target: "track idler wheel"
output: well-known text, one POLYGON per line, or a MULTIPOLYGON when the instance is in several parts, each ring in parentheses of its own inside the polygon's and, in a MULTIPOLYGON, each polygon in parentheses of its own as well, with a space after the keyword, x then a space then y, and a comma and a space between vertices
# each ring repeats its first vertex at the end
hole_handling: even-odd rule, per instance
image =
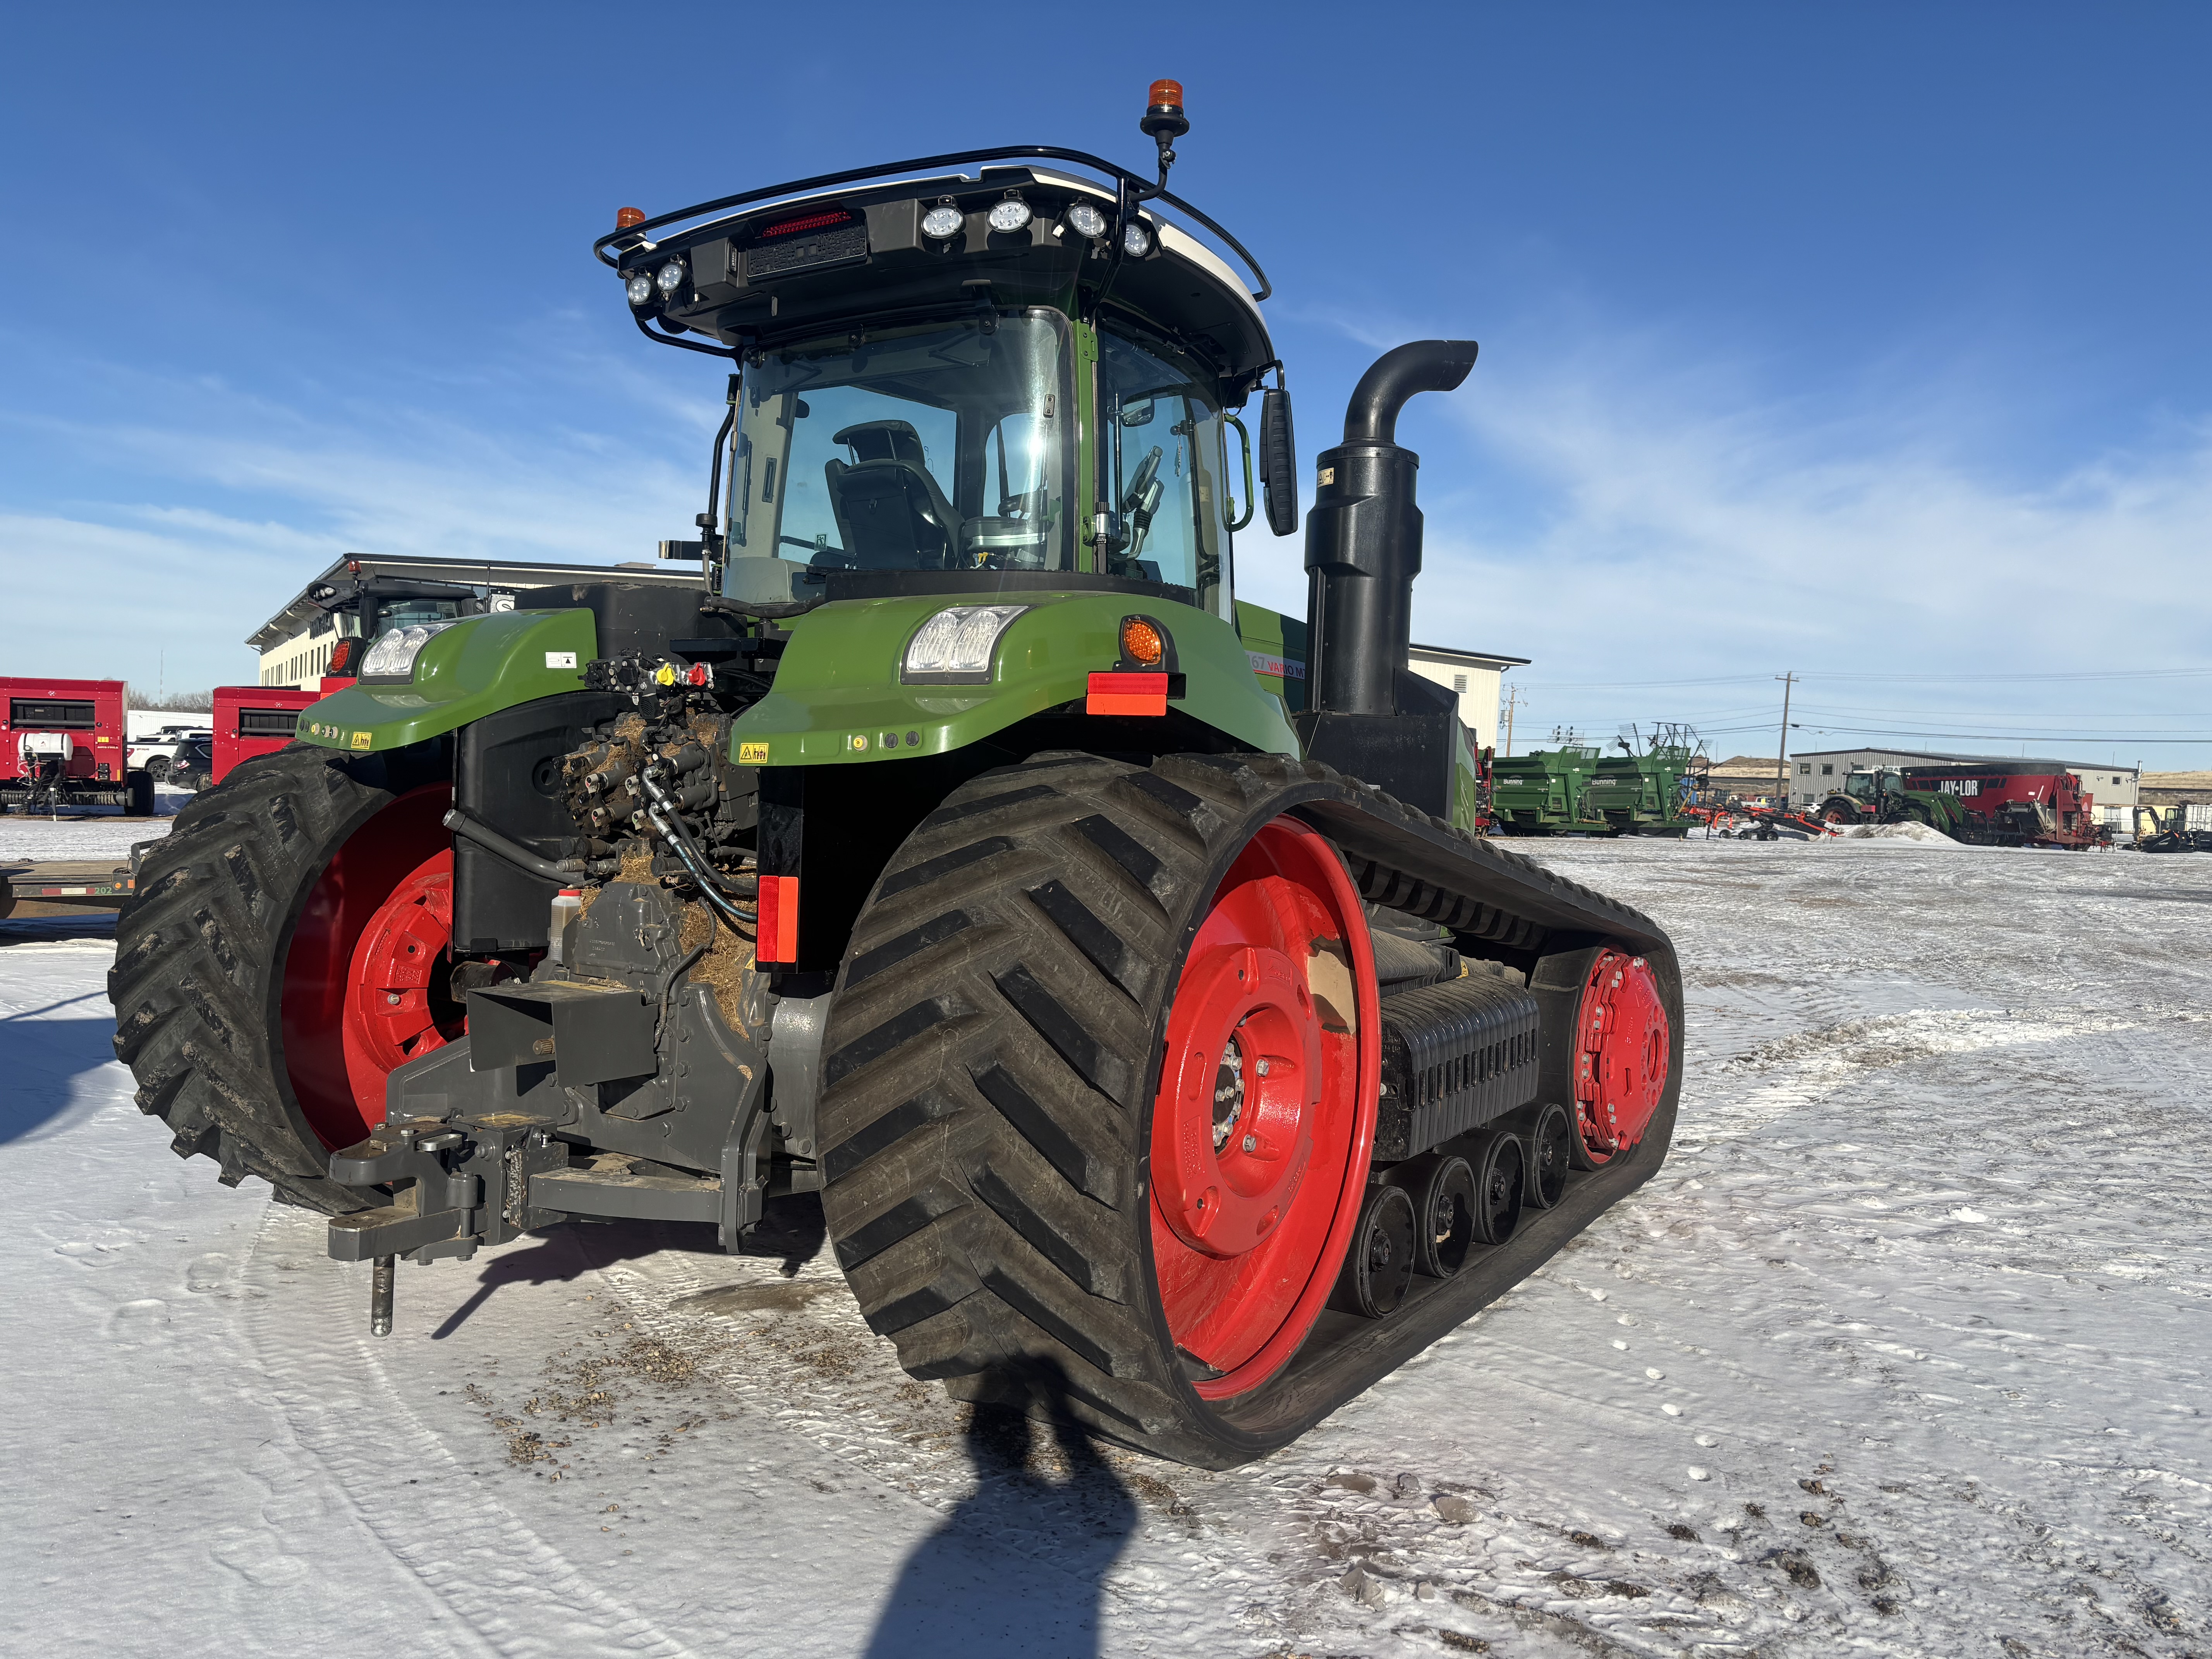
POLYGON ((1591 1171, 1633 1152, 1664 1094, 1672 1049, 1668 1018, 1656 982, 1645 960, 1608 947, 1596 951, 1579 1000, 1574 1048, 1571 1159, 1575 1168, 1591 1171))
POLYGON ((1393 1184, 1371 1187, 1363 1204, 1330 1307, 1375 1319, 1395 1311, 1409 1287, 1417 1263, 1417 1219, 1413 1200, 1405 1188, 1393 1184))
POLYGON ((1389 1173, 1391 1182, 1405 1188, 1413 1201, 1416 1217, 1415 1257, 1417 1270, 1429 1278, 1449 1279, 1464 1266, 1475 1237, 1475 1176, 1466 1158, 1453 1153, 1442 1153, 1397 1166, 1389 1173))

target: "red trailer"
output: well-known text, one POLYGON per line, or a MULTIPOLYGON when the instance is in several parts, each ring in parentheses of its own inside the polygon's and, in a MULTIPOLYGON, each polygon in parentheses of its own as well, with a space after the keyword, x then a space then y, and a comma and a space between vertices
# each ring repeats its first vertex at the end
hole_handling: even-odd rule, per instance
POLYGON ((1906 791, 1946 793, 1958 797, 1966 814, 1962 826, 1952 832, 1957 839, 1978 844, 2045 847, 2079 849, 2111 844, 2110 832, 2096 822, 2092 796, 2083 791, 2079 776, 2049 761, 1990 761, 1904 768, 1903 779, 1906 791))
POLYGON ((130 771, 123 681, 0 677, 0 811, 46 810, 64 805, 117 805, 140 816, 152 813, 154 785, 146 773, 130 771))
POLYGON ((220 782, 244 760, 279 750, 294 739, 300 712, 321 699, 325 692, 287 687, 235 686, 216 688, 213 694, 213 782, 220 782))

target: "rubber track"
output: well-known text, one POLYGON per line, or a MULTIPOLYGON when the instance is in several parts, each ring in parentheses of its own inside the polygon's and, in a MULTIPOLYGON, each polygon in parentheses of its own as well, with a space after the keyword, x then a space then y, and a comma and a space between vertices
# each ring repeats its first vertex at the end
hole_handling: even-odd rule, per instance
POLYGON ((857 925, 828 1021, 820 1115, 829 1234, 871 1328, 892 1340, 910 1375, 945 1380, 956 1395, 1065 1411, 1107 1435, 1190 1463, 1225 1468, 1289 1440, 1304 1423, 1240 1436, 1209 1418, 1180 1375, 1152 1288, 1144 1135, 1176 974, 1219 875, 1262 823, 1292 810, 1333 836, 1367 898, 1515 950, 1541 951, 1606 935, 1658 952, 1667 941, 1645 918, 1516 855, 1468 837, 1322 765, 1273 757, 1171 757, 1139 767, 1079 753, 1045 757, 971 781, 922 823, 887 867, 857 925))
POLYGON ((107 984, 117 1014, 116 1054, 135 1074, 138 1106, 168 1124, 178 1156, 213 1158, 227 1186, 254 1175, 269 1182, 283 1201, 332 1214, 365 1208, 364 1194, 327 1179, 325 1151, 301 1115, 277 1051, 277 977, 292 920, 333 852, 358 825, 396 797, 391 790, 355 777, 346 757, 305 744, 246 762, 221 784, 195 797, 142 862, 134 900, 118 921, 116 962, 107 984))

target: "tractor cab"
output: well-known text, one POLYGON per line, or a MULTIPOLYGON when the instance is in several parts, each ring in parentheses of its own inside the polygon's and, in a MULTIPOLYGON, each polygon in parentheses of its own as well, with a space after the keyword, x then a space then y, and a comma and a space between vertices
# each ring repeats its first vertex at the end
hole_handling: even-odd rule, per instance
POLYGON ((1276 534, 1296 528, 1289 404, 1258 303, 1270 290, 1256 264, 1229 232, 1164 189, 1173 138, 1186 130, 1177 86, 1156 85, 1146 125, 1162 151, 1157 181, 1083 153, 1036 146, 945 155, 795 182, 651 218, 627 208, 597 250, 622 279, 630 314, 648 338, 731 359, 730 415, 716 441, 709 499, 696 548, 714 591, 763 615, 792 613, 832 599, 1050 588, 1144 591, 1231 620, 1230 538, 1253 517, 1255 462, 1239 410, 1272 368, 1258 464, 1276 534))
POLYGON ((1884 795, 1894 793, 1893 787, 1896 775, 1882 769, 1853 770, 1846 778, 1844 793, 1849 799, 1870 807, 1878 806, 1884 795))

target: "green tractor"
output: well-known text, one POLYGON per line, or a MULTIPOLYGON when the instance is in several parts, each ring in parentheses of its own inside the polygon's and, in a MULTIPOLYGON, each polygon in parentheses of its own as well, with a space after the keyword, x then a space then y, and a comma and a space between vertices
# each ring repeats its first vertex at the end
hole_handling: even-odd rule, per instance
POLYGON ((1907 822, 1919 823, 1954 836, 1965 825, 1965 810, 1957 796, 1944 792, 1907 790, 1902 773, 1891 768, 1854 768, 1846 776, 1842 788, 1832 792, 1807 811, 1807 816, 1835 824, 1884 824, 1907 822))
POLYGON ((915 1376, 1196 1464, 1225 1468, 1279 1447, 1498 1296, 1653 1173, 1672 1134, 1682 1063, 1680 979, 1667 936, 1639 915, 1474 836, 1471 761, 1452 699, 1406 667, 1422 522, 1395 418, 1414 393, 1455 388, 1474 364, 1472 343, 1424 341, 1386 353, 1353 392, 1342 443, 1321 455, 1305 550, 1312 614, 1297 623, 1233 602, 1232 539, 1254 518, 1253 450, 1275 534, 1297 522, 1290 402, 1259 307, 1268 285, 1234 237, 1165 189, 1182 94, 1162 82, 1142 125, 1160 149, 1158 178, 1044 146, 939 156, 759 190, 653 219, 628 209, 598 247, 644 336, 728 365, 693 588, 602 582, 521 594, 513 612, 415 623, 375 640, 355 684, 301 713, 299 741, 199 796, 143 862, 111 977, 118 1052, 178 1149, 328 1214, 331 1255, 369 1264, 371 1328, 391 1328, 394 1262, 458 1259, 572 1218, 694 1222, 734 1251, 774 1199, 817 1193, 830 1243, 867 1321, 915 1376), (1253 441, 1238 414, 1268 374, 1253 441))

